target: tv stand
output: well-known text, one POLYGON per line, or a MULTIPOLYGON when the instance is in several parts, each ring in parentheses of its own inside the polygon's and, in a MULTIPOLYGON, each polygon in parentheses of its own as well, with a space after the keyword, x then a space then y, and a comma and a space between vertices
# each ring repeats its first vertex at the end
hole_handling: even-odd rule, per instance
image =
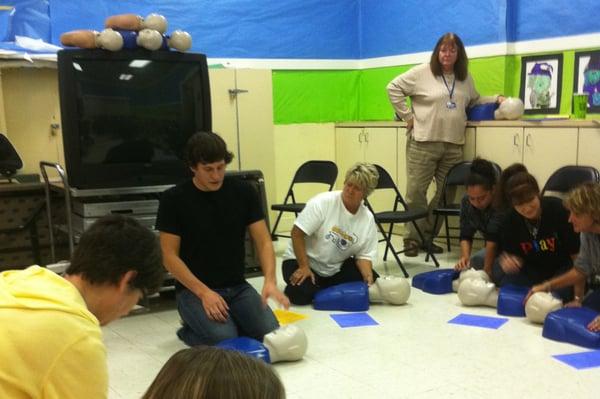
MULTIPOLYGON (((124 214, 136 219, 144 226, 154 231, 159 202, 160 194, 174 185, 145 186, 93 189, 81 189, 70 187, 65 171, 59 164, 43 161, 39 164, 44 183, 52 262, 57 262, 55 254, 55 232, 59 231, 67 234, 70 254, 72 256, 77 242, 82 233, 101 217, 110 214, 124 214), (52 215, 52 210, 50 205, 52 200, 51 192, 57 193, 64 198, 65 214, 65 223, 54 223, 52 215), (59 177, 59 181, 49 181, 48 172, 52 168, 59 177)), ((226 178, 234 178, 246 180, 253 184, 260 196, 266 218, 267 227, 269 230, 268 208, 266 198, 266 192, 262 172, 255 170, 236 172, 238 171, 227 172, 226 178)), ((246 276, 253 276, 262 274, 255 249, 248 233, 246 233, 246 276)))

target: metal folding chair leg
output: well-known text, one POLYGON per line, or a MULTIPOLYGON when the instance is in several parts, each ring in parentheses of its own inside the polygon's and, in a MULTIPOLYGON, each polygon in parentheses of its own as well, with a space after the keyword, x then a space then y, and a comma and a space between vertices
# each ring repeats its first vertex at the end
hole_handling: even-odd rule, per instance
MULTIPOLYGON (((449 253, 451 251, 450 236, 450 231, 448 221, 448 215, 444 216, 445 221, 443 222, 445 223, 446 237, 447 249, 449 253)), ((433 226, 437 226, 437 220, 438 222, 437 216, 439 215, 436 215, 436 222, 433 226)))
POLYGON ((385 257, 389 248, 391 252, 402 271, 405 277, 407 278, 410 276, 404 267, 398 255, 399 251, 396 251, 391 242, 391 234, 387 235, 381 223, 376 222, 378 228, 383 237, 383 238, 386 243, 386 247, 385 251, 384 260, 385 262, 385 257))
MULTIPOLYGON (((428 262, 430 256, 436 267, 439 268, 439 263, 436 258, 434 253, 432 251, 432 246, 433 238, 429 241, 429 245, 425 244, 424 246, 426 249, 426 256, 425 261, 428 262)), ((427 243, 426 242, 425 239, 423 235, 416 222, 415 221, 411 221, 420 238, 422 243, 427 243)))

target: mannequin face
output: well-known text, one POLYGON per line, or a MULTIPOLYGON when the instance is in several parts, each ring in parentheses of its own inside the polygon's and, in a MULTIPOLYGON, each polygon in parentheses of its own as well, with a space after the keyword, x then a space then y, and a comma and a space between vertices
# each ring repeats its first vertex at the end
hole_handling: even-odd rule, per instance
POLYGON ((493 197, 493 190, 487 190, 481 185, 475 185, 473 186, 469 186, 465 189, 470 203, 474 207, 480 210, 483 210, 489 207, 492 201, 493 197))
POLYGON ((569 221, 573 226, 574 231, 578 233, 583 232, 592 232, 594 225, 594 221, 590 215, 581 213, 581 214, 576 213, 571 210, 569 216, 569 221))
POLYGON ((457 60, 457 49, 456 45, 452 42, 444 43, 439 48, 438 58, 444 72, 452 72, 455 64, 457 60))
POLYGON ((538 219, 541 215, 541 206, 539 197, 535 196, 534 198, 527 202, 518 205, 514 205, 515 210, 522 216, 529 220, 533 220, 538 219))

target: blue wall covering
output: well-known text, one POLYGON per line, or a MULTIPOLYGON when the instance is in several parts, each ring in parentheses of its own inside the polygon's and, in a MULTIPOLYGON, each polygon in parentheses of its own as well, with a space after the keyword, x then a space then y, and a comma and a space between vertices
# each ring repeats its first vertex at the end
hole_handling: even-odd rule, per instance
POLYGON ((0 40, 13 41, 15 35, 22 35, 58 44, 61 32, 77 29, 102 29, 104 19, 110 15, 129 12, 145 15, 151 12, 163 13, 170 21, 170 31, 179 28, 189 31, 193 36, 194 42, 192 50, 206 54, 211 58, 339 59, 350 60, 399 55, 430 51, 441 34, 451 30, 459 34, 467 46, 531 40, 600 32, 597 16, 599 0, 472 0, 450 1, 428 0, 164 0, 6 0, 1 4, 16 7, 13 11, 0 11, 0 40))
POLYGON ((521 41, 600 32, 600 25, 598 21, 598 14, 600 10, 600 2, 596 0, 540 0, 536 1, 508 0, 511 17, 511 24, 509 36, 510 41, 521 41))
POLYGON ((506 2, 501 0, 472 0, 450 1, 426 0, 362 0, 360 10, 361 30, 360 34, 362 39, 361 58, 367 58, 407 54, 432 50, 440 36, 449 31, 457 33, 466 45, 474 45, 496 43, 506 41, 506 2))

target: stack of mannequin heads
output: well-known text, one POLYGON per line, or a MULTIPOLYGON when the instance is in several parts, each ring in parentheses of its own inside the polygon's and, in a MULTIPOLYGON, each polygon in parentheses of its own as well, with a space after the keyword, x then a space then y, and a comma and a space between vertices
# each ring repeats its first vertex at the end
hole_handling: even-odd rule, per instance
POLYGON ((164 16, 153 13, 144 18, 135 14, 121 14, 108 17, 105 21, 105 29, 100 32, 93 30, 79 30, 63 33, 60 38, 62 45, 89 49, 100 48, 112 51, 118 51, 122 49, 131 50, 138 48, 144 48, 148 50, 164 50, 173 49, 177 51, 184 52, 190 49, 192 44, 191 34, 181 30, 175 30, 170 35, 166 35, 168 23, 164 16))
MULTIPOLYGON (((471 203, 475 208, 482 209, 489 207, 494 207, 498 209, 506 209, 523 201, 539 195, 539 188, 533 177, 522 164, 515 164, 505 169, 499 178, 490 162, 482 159, 475 159, 472 164, 470 172, 466 180, 466 189, 471 203), (524 190, 525 185, 528 189, 524 190)), ((466 269, 461 272, 459 276, 453 283, 453 288, 462 304, 466 306, 481 306, 498 307, 499 292, 489 275, 483 270, 466 269)), ((528 319, 535 323, 543 323, 547 314, 562 307, 562 301, 554 297, 550 293, 540 292, 532 295, 525 304, 525 313, 528 319)))

